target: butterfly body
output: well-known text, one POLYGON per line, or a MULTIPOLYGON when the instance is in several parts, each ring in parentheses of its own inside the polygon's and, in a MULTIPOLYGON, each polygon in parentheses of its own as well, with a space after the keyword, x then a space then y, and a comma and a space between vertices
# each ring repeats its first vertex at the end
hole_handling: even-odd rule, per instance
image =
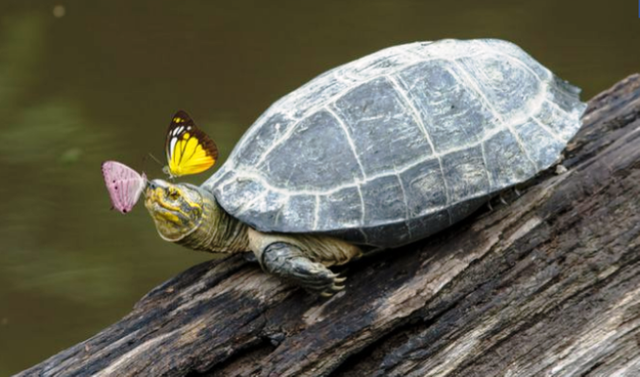
POLYGON ((183 111, 178 111, 173 117, 167 132, 166 143, 165 147, 168 164, 162 170, 172 178, 175 177, 200 173, 208 169, 214 165, 218 156, 218 151, 215 144, 204 131, 198 128, 190 117, 183 111))
POLYGON ((124 214, 130 212, 139 199, 141 194, 147 183, 147 179, 144 173, 140 174, 133 169, 123 164, 116 161, 107 161, 102 164, 102 171, 106 186, 108 190, 113 208, 124 214))

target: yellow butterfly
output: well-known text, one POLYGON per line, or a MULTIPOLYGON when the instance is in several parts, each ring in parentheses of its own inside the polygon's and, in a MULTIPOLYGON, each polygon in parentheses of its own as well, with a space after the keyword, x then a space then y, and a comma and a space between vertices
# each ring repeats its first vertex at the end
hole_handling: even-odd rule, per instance
POLYGON ((166 152, 168 164, 162 170, 172 178, 187 175, 196 174, 205 171, 214 165, 218 157, 218 150, 216 145, 206 133, 197 127, 193 121, 185 111, 178 111, 173 117, 168 129, 166 139, 166 152))

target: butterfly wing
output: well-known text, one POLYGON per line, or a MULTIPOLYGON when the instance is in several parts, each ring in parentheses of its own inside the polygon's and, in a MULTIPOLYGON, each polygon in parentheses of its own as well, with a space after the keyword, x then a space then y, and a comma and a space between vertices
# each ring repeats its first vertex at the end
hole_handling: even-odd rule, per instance
POLYGON ((208 169, 214 165, 218 157, 218 151, 217 147, 213 141, 205 132, 198 128, 186 112, 182 111, 178 111, 174 116, 167 132, 166 145, 166 152, 168 164, 168 169, 171 176, 180 176, 200 173, 208 169))
POLYGON ((121 163, 114 161, 107 161, 102 164, 102 171, 105 182, 113 207, 120 212, 124 214, 131 211, 133 207, 138 201, 147 181, 144 174, 140 175, 136 171, 121 163))

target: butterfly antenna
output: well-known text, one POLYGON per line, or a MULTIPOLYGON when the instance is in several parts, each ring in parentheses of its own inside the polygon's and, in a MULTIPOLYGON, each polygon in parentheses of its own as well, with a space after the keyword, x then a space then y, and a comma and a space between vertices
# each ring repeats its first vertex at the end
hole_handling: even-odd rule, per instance
MULTIPOLYGON (((153 154, 149 152, 148 155, 148 157, 151 157, 156 163, 162 167, 163 165, 153 154)), ((146 157, 145 158, 146 160, 146 157)))
POLYGON ((159 165, 160 165, 162 169, 163 164, 154 156, 154 155, 149 152, 146 156, 143 157, 142 163, 143 167, 142 171, 144 171, 144 167, 147 160, 148 162, 149 157, 159 165))

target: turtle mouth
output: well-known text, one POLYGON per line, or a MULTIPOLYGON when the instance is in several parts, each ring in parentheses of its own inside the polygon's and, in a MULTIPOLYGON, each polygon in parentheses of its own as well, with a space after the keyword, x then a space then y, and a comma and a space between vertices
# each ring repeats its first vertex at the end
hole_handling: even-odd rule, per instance
POLYGON ((202 208, 200 204, 202 199, 197 189, 182 185, 173 185, 160 180, 154 180, 149 183, 145 191, 145 205, 154 221, 159 234, 165 241, 175 242, 179 241, 186 237, 197 229, 200 224, 202 216, 202 208))

